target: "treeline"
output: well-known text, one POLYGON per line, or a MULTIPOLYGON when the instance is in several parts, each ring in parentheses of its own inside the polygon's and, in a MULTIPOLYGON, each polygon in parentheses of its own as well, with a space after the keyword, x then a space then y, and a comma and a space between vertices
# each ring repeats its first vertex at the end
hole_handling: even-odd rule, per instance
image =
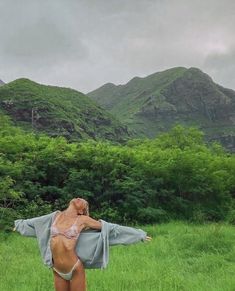
POLYGON ((52 138, 42 134, 26 133, 10 124, 8 118, 0 116, 0 228, 6 228, 12 225, 13 219, 39 216, 55 210, 67 207, 69 200, 75 197, 83 197, 89 201, 91 217, 100 218, 119 223, 154 223, 166 221, 170 219, 184 219, 198 222, 226 220, 231 222, 235 221, 235 156, 226 152, 220 145, 215 143, 208 145, 204 142, 204 137, 202 132, 195 128, 185 128, 179 125, 173 128, 170 132, 163 134, 152 140, 130 140, 124 145, 116 145, 106 141, 97 141, 89 140, 78 143, 70 143, 63 137, 52 138))

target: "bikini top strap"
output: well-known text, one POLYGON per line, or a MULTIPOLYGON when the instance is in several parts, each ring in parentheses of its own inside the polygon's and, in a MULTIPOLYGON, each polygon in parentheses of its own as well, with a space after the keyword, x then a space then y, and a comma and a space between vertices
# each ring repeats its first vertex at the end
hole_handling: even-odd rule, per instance
MULTIPOLYGON (((53 222, 52 225, 54 225, 60 215, 58 214, 57 213, 56 217, 53 222)), ((61 213, 60 211, 59 213, 61 213)))
POLYGON ((79 216, 78 216, 73 224, 73 225, 77 225, 76 224, 79 218, 79 216))

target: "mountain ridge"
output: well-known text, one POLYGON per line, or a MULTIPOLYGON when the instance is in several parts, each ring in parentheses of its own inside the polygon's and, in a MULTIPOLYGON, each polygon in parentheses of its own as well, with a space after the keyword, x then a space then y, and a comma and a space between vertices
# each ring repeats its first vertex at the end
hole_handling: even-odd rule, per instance
POLYGON ((163 71, 154 73, 143 78, 135 77, 122 86, 101 87, 86 94, 119 119, 124 121, 130 128, 135 130, 139 137, 155 138, 159 133, 169 130, 173 126, 178 123, 191 126, 197 126, 205 132, 208 140, 220 140, 226 147, 235 149, 235 91, 225 88, 220 85, 216 84, 210 76, 199 69, 194 67, 187 68, 183 67, 176 67, 163 71), (229 138, 225 141, 226 137, 229 138))

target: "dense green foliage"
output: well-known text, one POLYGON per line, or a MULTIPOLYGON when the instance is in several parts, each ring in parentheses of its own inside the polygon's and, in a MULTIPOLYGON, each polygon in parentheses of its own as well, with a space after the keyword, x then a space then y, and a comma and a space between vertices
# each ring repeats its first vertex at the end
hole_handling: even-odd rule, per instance
MULTIPOLYGON (((152 241, 128 246, 115 246, 110 248, 110 255, 108 267, 104 270, 86 270, 88 290, 97 291, 121 291, 125 290, 136 291, 150 290, 155 291, 197 291, 201 290, 212 291, 233 291, 235 284, 235 250, 234 245, 235 237, 234 226, 215 223, 204 225, 200 225, 177 222, 172 222, 149 226, 141 226, 147 233, 153 237, 152 241)), ((53 290, 53 276, 52 271, 43 266, 39 252, 36 239, 23 237, 16 233, 4 236, 0 231, 0 255, 1 275, 4 280, 0 280, 0 290, 9 291, 35 291, 53 290)))
POLYGON ((107 142, 89 140, 78 143, 70 143, 63 137, 52 138, 42 134, 25 133, 19 129, 10 125, 9 120, 2 117, 0 121, 0 225, 11 225, 13 218, 38 216, 56 209, 64 209, 71 198, 80 196, 88 200, 90 204, 90 209, 92 217, 102 217, 111 221, 130 223, 147 223, 162 222, 171 219, 186 219, 200 222, 210 220, 217 221, 226 219, 233 222, 235 218, 234 198, 235 194, 235 156, 227 153, 218 144, 206 145, 203 140, 203 133, 195 128, 186 128, 179 126, 153 140, 146 139, 142 140, 138 139, 128 141, 125 145, 118 145, 107 142))

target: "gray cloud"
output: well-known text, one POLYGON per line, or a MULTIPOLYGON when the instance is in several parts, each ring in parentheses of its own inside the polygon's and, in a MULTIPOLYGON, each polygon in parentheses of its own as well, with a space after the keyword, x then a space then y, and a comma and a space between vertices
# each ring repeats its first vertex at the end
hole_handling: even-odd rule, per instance
POLYGON ((202 3, 196 0, 93 0, 0 0, 0 78, 7 82, 20 77, 28 77, 38 82, 75 88, 86 93, 108 82, 112 82, 118 84, 125 83, 135 76, 145 76, 149 74, 176 66, 197 67, 201 68, 220 84, 235 89, 235 82, 233 77, 235 73, 234 54, 235 41, 233 35, 235 20, 233 16, 235 5, 234 0, 206 0, 202 3))
POLYGON ((220 83, 224 86, 226 87, 235 89, 235 77, 234 79, 235 73, 235 47, 230 49, 230 51, 222 53, 217 53, 209 55, 205 60, 204 67, 208 69, 214 77, 215 81, 220 83))

